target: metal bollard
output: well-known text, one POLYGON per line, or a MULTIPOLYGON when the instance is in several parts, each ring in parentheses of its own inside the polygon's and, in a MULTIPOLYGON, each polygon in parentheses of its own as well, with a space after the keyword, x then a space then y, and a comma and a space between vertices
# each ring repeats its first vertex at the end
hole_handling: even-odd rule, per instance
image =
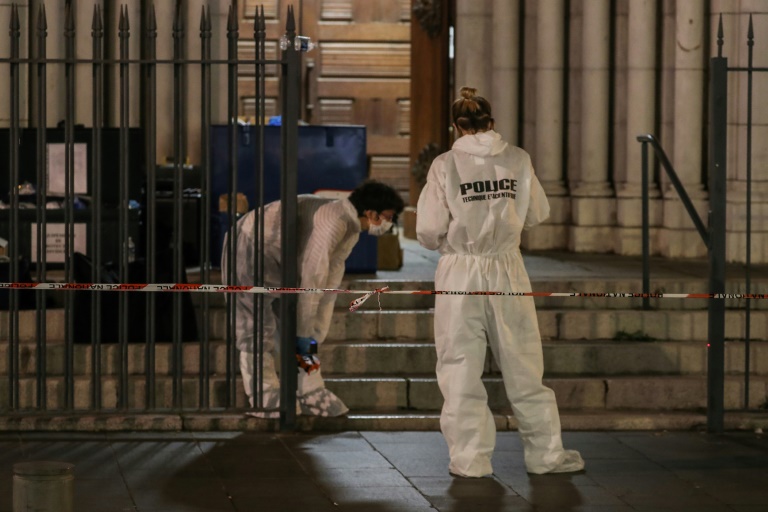
POLYGON ((13 512, 73 512, 74 470, 74 464, 52 461, 31 461, 13 464, 13 512))

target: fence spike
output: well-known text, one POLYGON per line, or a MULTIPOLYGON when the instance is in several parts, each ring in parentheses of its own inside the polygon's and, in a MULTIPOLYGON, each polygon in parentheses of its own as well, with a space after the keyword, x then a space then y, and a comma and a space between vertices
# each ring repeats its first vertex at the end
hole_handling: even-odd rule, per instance
POLYGON ((262 4, 260 9, 261 13, 260 22, 260 30, 263 32, 267 31, 266 30, 266 17, 265 17, 263 4, 262 4))
POLYGON ((719 16, 718 28, 717 37, 718 57, 722 57, 722 51, 724 35, 723 27, 722 12, 719 16))
POLYGON ((152 2, 149 7, 149 14, 147 28, 147 33, 148 37, 155 38, 157 34, 157 27, 155 7, 154 2, 152 2))
POLYGON ((259 9, 260 8, 256 7, 255 11, 254 30, 253 36, 255 40, 256 38, 257 40, 260 27, 260 16, 259 9))
POLYGON ((753 46, 754 44, 753 18, 751 13, 749 17, 748 38, 748 43, 747 41, 748 46, 753 46))
POLYGON ((231 3, 229 7, 227 29, 231 37, 232 33, 237 31, 237 24, 236 17, 234 13, 233 5, 231 3))
POLYGON ((98 3, 94 5, 92 20, 92 36, 95 37, 101 36, 103 28, 100 11, 99 5, 98 3))
POLYGON ((201 38, 205 38, 206 22, 206 7, 204 4, 201 8, 201 17, 200 21, 199 28, 201 34, 201 38))
POLYGON ((290 35, 288 36, 295 35, 295 31, 296 29, 294 13, 292 5, 288 5, 288 10, 286 26, 286 32, 290 35))
POLYGON ((40 36, 45 36, 48 28, 46 15, 45 4, 41 2, 38 12, 37 29, 40 36))
POLYGON ((184 29, 182 13, 181 4, 181 0, 177 0, 173 26, 174 37, 180 37, 183 33, 184 29))
POLYGON ((72 5, 70 2, 66 2, 65 27, 65 37, 70 38, 74 38, 75 34, 75 26, 74 15, 72 5))

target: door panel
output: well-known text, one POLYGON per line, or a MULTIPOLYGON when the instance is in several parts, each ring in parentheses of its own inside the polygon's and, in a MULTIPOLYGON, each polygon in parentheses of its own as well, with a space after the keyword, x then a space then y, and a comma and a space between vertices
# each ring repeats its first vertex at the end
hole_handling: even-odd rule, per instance
MULTIPOLYGON (((277 58, 276 40, 284 33, 286 6, 291 3, 296 11, 298 33, 312 38, 317 48, 303 56, 302 119, 311 124, 359 124, 367 126, 367 151, 371 163, 370 176, 395 186, 407 198, 410 179, 409 163, 411 44, 411 0, 270 0, 247 0, 241 2, 239 58, 254 58, 253 25, 256 9, 263 4, 267 23, 267 59, 277 58)), ((252 116, 255 111, 254 67, 241 65, 240 74, 241 115, 252 116)), ((267 116, 276 113, 279 92, 275 65, 267 68, 267 116)))

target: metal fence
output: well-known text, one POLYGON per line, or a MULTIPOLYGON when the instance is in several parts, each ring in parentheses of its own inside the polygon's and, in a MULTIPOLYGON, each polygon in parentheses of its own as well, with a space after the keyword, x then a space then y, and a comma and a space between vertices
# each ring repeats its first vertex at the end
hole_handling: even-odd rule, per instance
MULTIPOLYGON (((23 290, 23 281, 76 283, 82 261, 89 263, 90 283, 105 283, 107 258, 114 258, 114 283, 186 281, 188 268, 183 255, 185 224, 199 222, 199 283, 218 284, 211 255, 212 206, 220 199, 211 197, 212 74, 226 72, 230 161, 227 208, 230 249, 236 247, 238 168, 238 67, 255 65, 257 142, 251 146, 260 153, 263 146, 266 65, 277 66, 280 77, 281 139, 282 263, 284 286, 297 287, 295 219, 300 60, 293 10, 289 5, 284 48, 279 60, 265 60, 265 16, 262 8, 254 23, 255 60, 238 60, 239 35, 236 2, 229 5, 227 59, 212 58, 212 21, 209 7, 203 7, 199 25, 201 53, 197 58, 185 58, 182 46, 186 30, 178 1, 172 31, 173 59, 157 59, 157 26, 153 4, 143 11, 140 30, 132 32, 127 6, 119 9, 117 58, 106 58, 104 22, 99 5, 94 6, 91 30, 92 54, 86 57, 75 53, 75 22, 68 2, 64 22, 64 59, 47 58, 46 45, 60 43, 48 40, 45 5, 30 17, 29 35, 21 25, 18 6, 11 5, 10 56, 0 56, 0 68, 7 69, 7 92, 0 99, 10 103, 10 125, 7 136, 8 150, 0 166, 0 183, 7 183, 7 205, 0 212, 0 236, 7 238, 7 278, 2 280, 18 284, 0 293, 7 294, 7 343, 3 353, 7 367, 7 392, 0 394, 0 409, 12 414, 119 410, 129 412, 238 409, 238 359, 234 341, 235 310, 233 293, 226 296, 225 375, 215 365, 223 351, 209 338, 215 311, 209 293, 200 294, 192 324, 200 330, 198 344, 188 342, 190 294, 23 290), (163 65, 173 68, 173 161, 171 167, 170 211, 160 210, 156 148, 157 128, 157 69, 163 65), (184 72, 193 65, 200 68, 201 163, 199 184, 191 193, 200 206, 194 219, 185 214, 184 201, 190 197, 184 128, 184 72), (75 123, 75 69, 90 66, 92 82, 92 119, 86 135, 75 123), (66 90, 65 118, 61 130, 47 129, 47 85, 62 79, 66 90), (120 76, 113 92, 119 104, 119 123, 112 127, 105 125, 105 71, 109 65, 120 76), (142 113, 140 130, 129 127, 131 73, 140 73, 142 113), (49 209, 52 164, 64 170, 60 209, 49 209), (75 173, 85 157, 90 200, 82 209, 75 173), (60 262, 49 261, 48 239, 62 225, 63 254, 60 262), (23 127, 20 118, 21 95, 25 86, 35 113, 33 126, 23 127), (86 225, 87 257, 79 259, 76 225, 86 225), (76 339, 75 329, 85 315, 90 317, 90 340, 76 339), (36 39, 36 54, 21 58, 20 38, 36 39), (142 57, 130 54, 128 41, 138 33, 142 41, 142 57), (52 318, 63 310, 63 333, 51 332, 52 318), (117 324, 117 344, 108 344, 102 333, 117 324), (35 193, 27 194, 21 178, 32 176, 35 193), (160 324, 170 325, 169 339, 159 339, 160 324), (171 230, 159 233, 159 222, 170 220, 171 230), (34 294, 34 313, 22 310, 34 294), (33 343, 23 339, 34 321, 33 343), (35 85, 21 82, 25 69, 35 85), (135 319, 140 317, 139 340, 135 339, 135 319), (136 182, 141 184, 142 197, 134 197, 136 182), (132 269, 143 258, 139 277, 132 269), (91 298, 84 309, 80 298, 86 295, 91 298), (62 155, 54 157, 54 139, 62 155), (164 258, 163 242, 170 251, 164 258)), ((290 429, 295 423, 295 411, 296 371, 293 358, 282 358, 280 426, 290 429)), ((296 296, 288 295, 281 299, 281 352, 286 354, 294 352, 296 296)), ((253 172, 258 185, 256 209, 263 205, 264 159, 257 153, 253 172)), ((257 256, 253 271, 255 286, 263 285, 263 259, 257 256)), ((229 283, 233 282, 237 253, 229 250, 229 283)), ((263 224, 255 237, 256 255, 263 249, 263 224)), ((255 379, 256 408, 260 408, 260 379, 255 379)), ((261 310, 261 295, 256 294, 254 311, 257 318, 261 310)))
MULTIPOLYGON (((646 296, 650 293, 648 187, 649 171, 648 145, 653 149, 661 165, 674 187, 708 250, 709 266, 709 294, 725 294, 726 272, 726 215, 728 116, 728 73, 747 73, 746 110, 746 243, 745 288, 744 297, 751 294, 752 175, 753 75, 759 72, 768 72, 768 68, 754 67, 753 62, 754 32, 751 14, 747 36, 747 67, 729 67, 727 58, 723 56, 724 33, 722 19, 720 14, 717 36, 717 56, 710 59, 709 92, 709 160, 708 175, 709 205, 708 226, 701 220, 666 154, 654 136, 645 133, 636 138, 642 145, 642 188, 643 292, 646 296)), ((707 401, 707 427, 710 432, 721 433, 724 427, 725 349, 725 299, 712 297, 708 302, 707 401)), ((751 304, 749 299, 744 302, 745 311, 744 409, 749 409, 750 378, 751 304)), ((650 303, 645 297, 642 305, 647 309, 650 303)))

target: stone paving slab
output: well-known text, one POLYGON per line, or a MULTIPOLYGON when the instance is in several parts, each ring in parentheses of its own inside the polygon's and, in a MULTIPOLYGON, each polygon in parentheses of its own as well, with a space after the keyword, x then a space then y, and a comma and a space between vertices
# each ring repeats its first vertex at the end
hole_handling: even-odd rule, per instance
POLYGON ((546 512, 579 511, 630 512, 653 511, 757 512, 766 510, 768 499, 768 438, 761 434, 743 432, 718 435, 695 432, 638 431, 620 432, 563 432, 564 446, 581 451, 587 469, 574 474, 530 475, 524 469, 520 439, 515 432, 499 432, 493 459, 494 477, 479 479, 452 478, 447 472, 448 450, 440 432, 369 432, 352 430, 333 433, 201 432, 87 433, 0 433, 0 512, 12 512, 13 464, 33 460, 56 460, 74 464, 74 510, 93 512, 171 512, 344 511, 350 512, 505 511, 546 512))

